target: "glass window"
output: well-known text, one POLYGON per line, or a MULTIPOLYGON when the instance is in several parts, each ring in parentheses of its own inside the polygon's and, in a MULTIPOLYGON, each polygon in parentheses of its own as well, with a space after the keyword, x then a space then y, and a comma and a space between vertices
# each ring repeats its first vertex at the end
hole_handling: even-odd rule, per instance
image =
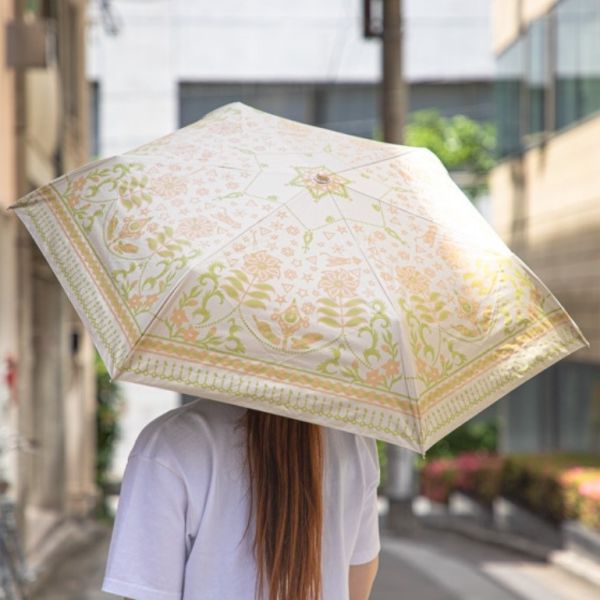
POLYGON ((594 112, 600 110, 600 3, 596 0, 564 0, 555 9, 556 25, 556 127, 560 128, 585 117, 594 112))
POLYGON ((495 96, 498 126, 498 152, 501 157, 521 150, 521 138, 522 130, 521 123, 524 74, 524 39, 519 39, 498 57, 495 87, 495 96))
POLYGON ((527 133, 543 132, 546 128, 545 122, 546 114, 545 106, 549 79, 548 50, 548 19, 544 17, 530 23, 527 34, 527 107, 528 111, 527 122, 527 133))

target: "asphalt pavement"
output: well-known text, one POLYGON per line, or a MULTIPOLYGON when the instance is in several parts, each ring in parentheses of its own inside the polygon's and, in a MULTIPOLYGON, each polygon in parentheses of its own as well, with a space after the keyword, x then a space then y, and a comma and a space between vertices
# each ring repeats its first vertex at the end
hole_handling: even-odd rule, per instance
MULTIPOLYGON (((444 531, 421 526, 415 532, 398 535, 384 530, 381 535, 382 545, 379 570, 370 600, 597 600, 600 596, 600 590, 591 584, 549 563, 503 547, 474 540, 455 532, 444 531)), ((108 548, 110 530, 106 528, 100 531, 92 543, 65 558, 33 600, 112 600, 115 596, 102 593, 100 589, 108 548)))

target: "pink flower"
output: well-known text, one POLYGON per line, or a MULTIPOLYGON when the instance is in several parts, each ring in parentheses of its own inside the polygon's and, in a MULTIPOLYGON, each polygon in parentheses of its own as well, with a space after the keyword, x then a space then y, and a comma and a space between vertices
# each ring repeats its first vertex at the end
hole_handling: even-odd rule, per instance
POLYGON ((600 479, 596 479, 598 480, 593 480, 584 482, 580 485, 578 489, 580 494, 600 501, 600 479))

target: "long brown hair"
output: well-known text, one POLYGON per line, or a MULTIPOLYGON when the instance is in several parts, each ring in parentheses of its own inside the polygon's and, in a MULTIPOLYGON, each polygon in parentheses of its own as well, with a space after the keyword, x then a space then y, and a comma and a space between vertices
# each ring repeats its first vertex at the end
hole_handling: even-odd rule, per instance
POLYGON ((323 467, 323 440, 320 426, 248 408, 242 421, 246 428, 247 463, 250 483, 250 510, 247 531, 253 515, 256 523, 256 533, 253 546, 257 567, 256 597, 262 599, 265 582, 269 587, 268 600, 320 600, 322 591, 321 556, 321 540, 323 517, 322 483, 323 467))

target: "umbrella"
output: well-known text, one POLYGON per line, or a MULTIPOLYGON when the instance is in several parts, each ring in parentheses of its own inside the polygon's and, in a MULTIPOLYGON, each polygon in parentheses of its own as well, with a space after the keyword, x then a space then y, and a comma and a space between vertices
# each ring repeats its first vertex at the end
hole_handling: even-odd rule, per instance
POLYGON ((427 149, 372 141, 295 122, 235 102, 213 111, 198 121, 128 152, 86 164, 25 195, 13 207, 45 256, 88 330, 112 378, 155 386, 273 413, 372 437, 424 453, 435 442, 529 378, 588 343, 573 320, 537 276, 505 244, 454 183, 438 158, 427 149))

